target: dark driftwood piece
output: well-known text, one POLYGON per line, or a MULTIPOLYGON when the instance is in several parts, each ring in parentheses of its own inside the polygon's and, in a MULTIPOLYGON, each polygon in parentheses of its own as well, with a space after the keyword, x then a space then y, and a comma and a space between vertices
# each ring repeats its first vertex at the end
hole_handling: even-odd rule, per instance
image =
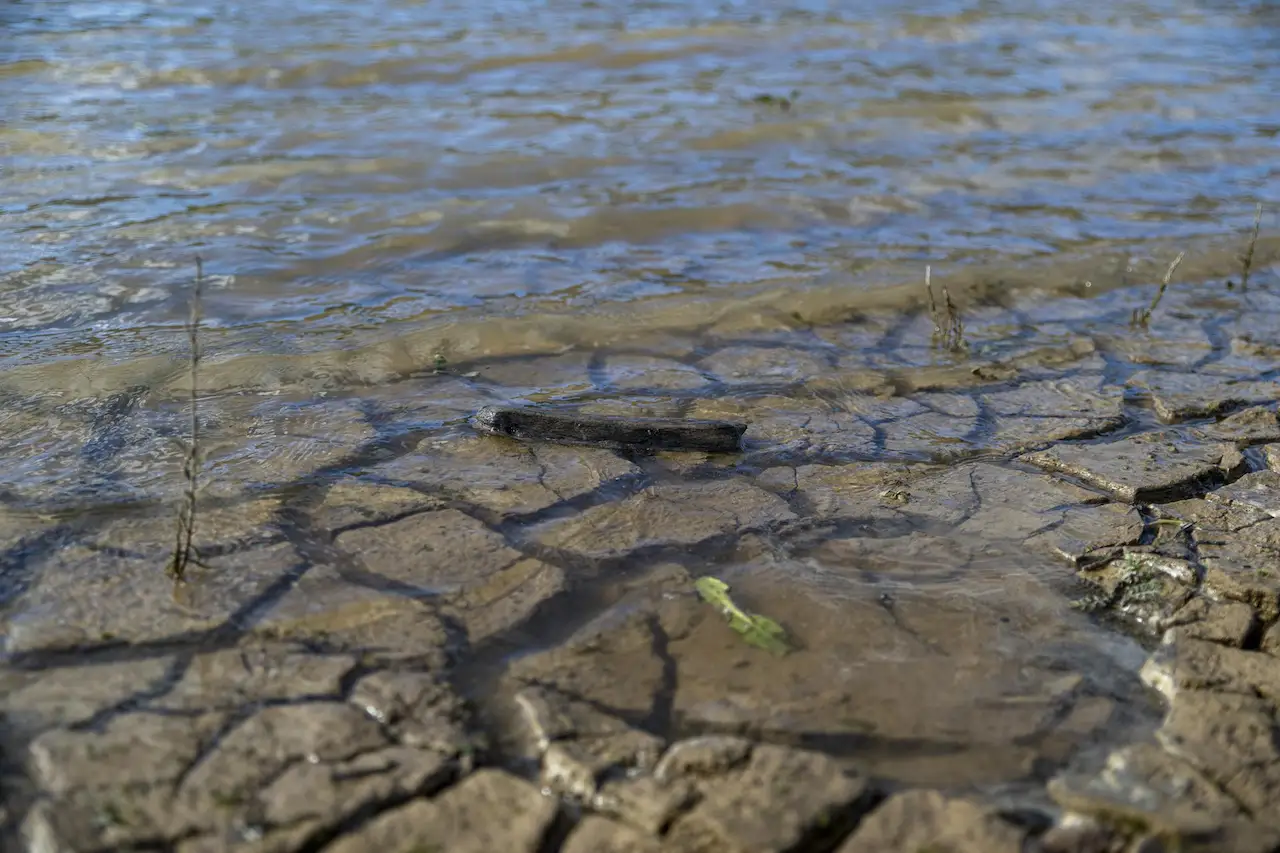
POLYGON ((629 450, 652 451, 674 451, 735 452, 740 450, 741 438, 747 427, 745 423, 709 420, 648 418, 586 414, 575 411, 533 407, 506 407, 488 406, 480 410, 473 419, 474 427, 483 433, 527 441, 545 441, 566 444, 590 445, 629 450))

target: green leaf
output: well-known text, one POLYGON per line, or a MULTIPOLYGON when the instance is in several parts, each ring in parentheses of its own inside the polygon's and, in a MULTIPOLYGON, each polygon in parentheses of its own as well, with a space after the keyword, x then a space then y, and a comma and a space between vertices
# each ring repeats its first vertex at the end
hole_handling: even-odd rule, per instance
POLYGON ((729 595, 729 586, 718 578, 707 576, 695 581, 695 588, 702 599, 715 607, 724 615, 732 629, 743 637, 748 644, 758 647, 777 655, 785 655, 793 648, 782 626, 767 617, 742 610, 729 595))

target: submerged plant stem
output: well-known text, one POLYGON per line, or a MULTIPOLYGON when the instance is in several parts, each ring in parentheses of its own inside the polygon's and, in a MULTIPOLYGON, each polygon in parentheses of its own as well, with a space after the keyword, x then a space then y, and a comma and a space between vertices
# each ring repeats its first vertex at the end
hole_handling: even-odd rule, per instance
POLYGON ((1185 257, 1186 251, 1179 253, 1169 266, 1163 278, 1157 293, 1150 306, 1140 311, 1135 309, 1131 324, 1142 328, 1146 328, 1154 311, 1158 306, 1170 283, 1173 273, 1185 257))
POLYGON ((199 333, 202 311, 203 266, 201 257, 196 255, 196 275, 191 299, 187 328, 190 351, 189 355, 190 407, 190 437, 183 468, 185 487, 177 521, 176 541, 166 572, 177 581, 184 581, 187 566, 198 558, 193 542, 199 480, 200 456, 198 405, 198 373, 201 356, 199 333))
POLYGON ((925 285, 928 301, 931 320, 934 322, 934 331, 935 335, 940 334, 942 330, 937 321, 937 311, 936 302, 931 284, 931 265, 926 265, 925 280, 925 285))
POLYGON ((1256 206, 1254 224, 1251 239, 1245 252, 1241 258, 1242 266, 1241 289, 1247 289, 1250 274, 1257 241, 1259 236, 1262 213, 1262 205, 1259 201, 1256 206))
POLYGON ((964 351, 969 347, 964 340, 964 325, 959 312, 951 298, 946 284, 942 285, 943 308, 940 315, 931 280, 931 266, 926 264, 925 286, 933 329, 931 340, 933 346, 942 347, 953 353, 964 351))

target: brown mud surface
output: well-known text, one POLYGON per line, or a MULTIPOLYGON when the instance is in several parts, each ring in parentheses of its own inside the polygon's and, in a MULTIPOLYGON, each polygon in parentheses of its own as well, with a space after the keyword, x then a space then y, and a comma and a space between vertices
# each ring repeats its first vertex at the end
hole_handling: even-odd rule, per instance
POLYGON ((109 365, 89 380, 99 391, 56 400, 30 392, 16 372, 0 378, 10 435, 56 433, 66 439, 41 462, 97 496, 95 512, 77 510, 74 492, 14 494, 0 522, 4 656, 0 669, 6 839, 33 851, 561 851, 1280 850, 1280 421, 1280 300, 1268 271, 1244 293, 1217 280, 1172 289, 1145 331, 1127 322, 1151 289, 962 298, 967 350, 938 352, 929 315, 909 306, 829 309, 822 319, 762 310, 751 322, 660 328, 618 343, 507 341, 506 352, 454 354, 367 384, 316 367, 256 394, 216 392, 244 363, 213 364, 205 403, 207 478, 195 530, 201 563, 177 586, 165 577, 177 491, 144 491, 129 472, 173 478, 181 463, 180 369, 166 382, 112 388, 109 365), (741 419, 750 423, 742 453, 633 455, 476 435, 465 419, 485 402, 574 402, 590 411, 741 419), (693 588, 704 575, 725 580, 736 603, 784 625, 795 650, 779 656, 748 644, 693 588))

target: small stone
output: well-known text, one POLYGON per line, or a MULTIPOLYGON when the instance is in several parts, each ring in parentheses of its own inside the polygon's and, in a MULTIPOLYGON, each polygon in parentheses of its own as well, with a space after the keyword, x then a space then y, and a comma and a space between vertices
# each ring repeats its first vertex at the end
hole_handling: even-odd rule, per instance
POLYGON ((1264 634, 1261 641, 1260 646, 1261 651, 1276 657, 1280 657, 1280 621, 1270 627, 1264 634))
POLYGON ((1219 643, 1239 648, 1243 646, 1257 624, 1256 614, 1248 605, 1238 602, 1215 602, 1200 596, 1191 599, 1170 617, 1162 621, 1161 627, 1174 632, 1164 640, 1170 644, 1180 639, 1196 639, 1219 643))
POLYGON ((1263 458, 1269 470, 1276 471, 1280 471, 1280 442, 1265 445, 1262 449, 1263 458))
POLYGON ((374 850, 384 853, 421 853, 430 849, 455 853, 538 853, 557 812, 556 801, 542 795, 534 786, 504 771, 485 769, 477 771, 431 800, 416 800, 377 816, 352 833, 341 837, 325 848, 326 853, 363 853, 374 850))
POLYGON ((1068 814, 1060 824, 1049 829, 1040 837, 1041 853, 1125 853, 1126 839, 1117 829, 1106 826, 1096 820, 1078 815, 1068 814))
POLYGON ((892 796, 864 818, 853 835, 839 847, 837 853, 881 853, 887 851, 947 850, 956 853, 1021 853, 1028 833, 1003 821, 990 809, 968 800, 948 798, 933 790, 914 790, 892 796))
POLYGON ((1025 540, 1028 545, 1038 548, 1046 548, 1080 568, 1091 566, 1108 557, 1121 555, 1127 546, 1135 546, 1142 540, 1146 524, 1136 507, 1108 502, 1100 505, 1061 506, 1043 513, 1047 529, 1035 532, 1025 540))
POLYGON ((1171 704, 1176 702, 1180 692, 1186 690, 1201 690, 1263 696, 1274 702, 1280 702, 1280 670, 1273 658, 1260 652, 1245 651, 1199 640, 1188 639, 1170 644, 1162 644, 1149 658, 1139 673, 1143 681, 1164 695, 1171 704))
POLYGON ((1280 517, 1280 473, 1268 470, 1246 474, 1234 482, 1206 494, 1205 499, 1212 502, 1258 510, 1273 518, 1280 517))
POLYGON ((551 789, 580 801, 589 802, 596 794, 598 784, 609 774, 634 769, 650 769, 661 753, 663 741, 655 736, 632 728, 609 736, 581 738, 553 743, 543 753, 543 782, 551 789))
POLYGON ((544 751, 555 741, 573 736, 577 731, 577 723, 572 719, 567 701, 560 696, 540 687, 531 687, 520 691, 516 696, 515 700, 533 742, 540 753, 544 751))
POLYGON ((403 744, 452 755, 472 748, 472 742, 466 731, 465 725, 468 715, 466 705, 438 675, 427 672, 383 671, 364 676, 352 689, 349 701, 386 727, 403 744))
POLYGON ((1258 570, 1239 570, 1231 563, 1216 560, 1211 563, 1206 561, 1204 585, 1207 590, 1218 595, 1243 602, 1257 610, 1260 617, 1266 621, 1280 617, 1280 574, 1262 573, 1258 570))
POLYGON ((293 764, 256 796, 263 818, 269 826, 286 826, 309 820, 315 828, 338 825, 355 813, 388 801, 433 792, 452 778, 455 768, 446 756, 435 752, 397 746, 362 754, 346 761, 331 763, 305 761, 293 764))
POLYGON ((717 776, 739 767, 750 757, 753 743, 743 738, 720 735, 708 735, 683 740, 671 745, 656 766, 654 773, 656 778, 667 781, 689 778, 717 776))
POLYGON ((1021 457, 1023 461, 1049 471, 1067 473, 1112 494, 1116 499, 1130 503, 1147 503, 1171 500, 1186 496, 1209 485, 1224 481, 1244 464, 1233 446, 1218 444, 1192 444, 1171 431, 1139 434, 1106 444, 1062 445, 1021 457))
POLYGON ((845 774, 830 758, 817 753, 769 745, 756 745, 746 766, 717 780, 702 784, 703 799, 687 814, 677 820, 667 836, 672 850, 716 850, 773 853, 798 849, 817 837, 824 837, 868 811, 874 798, 865 779, 845 774))
POLYGON ((666 783, 655 776, 640 776, 635 778, 617 779, 602 785, 591 806, 597 811, 617 818, 651 835, 659 835, 665 832, 674 818, 693 804, 699 796, 692 781, 679 779, 666 783))
POLYGON ((1280 519, 1269 518, 1227 536, 1197 538, 1201 561, 1205 568, 1203 586, 1211 593, 1248 604, 1255 609, 1264 623, 1280 618, 1280 519))
POLYGON ((1212 425, 1200 429, 1196 432, 1211 441, 1231 441, 1243 446, 1265 442, 1280 442, 1280 421, 1274 406, 1256 406, 1237 412, 1212 425))
POLYGON ((1196 526, 1195 534, 1197 538, 1216 537, 1222 533, 1233 533, 1268 519, 1269 515, 1257 509, 1244 506, 1210 502, 1202 498, 1191 498, 1164 504, 1159 507, 1162 517, 1181 520, 1192 523, 1196 526))
POLYGON ((1062 774, 1049 781, 1048 794, 1067 811, 1095 817, 1106 824, 1120 819, 1151 829, 1196 835, 1214 831, 1240 814, 1239 807, 1189 763, 1173 756, 1153 744, 1140 744, 1112 752, 1103 771, 1092 774, 1062 774))
POLYGON ((560 849, 562 853, 661 853, 663 847, 659 840, 626 825, 595 815, 588 815, 575 827, 560 849))
MULTIPOLYGON (((1184 690, 1177 693, 1171 703, 1170 711, 1158 733, 1159 740, 1168 750, 1193 763, 1251 813, 1258 816, 1280 814, 1280 729, 1273 716, 1274 705, 1251 696, 1184 690)), ((1280 666, 1272 662, 1271 667, 1280 672, 1280 666)))

